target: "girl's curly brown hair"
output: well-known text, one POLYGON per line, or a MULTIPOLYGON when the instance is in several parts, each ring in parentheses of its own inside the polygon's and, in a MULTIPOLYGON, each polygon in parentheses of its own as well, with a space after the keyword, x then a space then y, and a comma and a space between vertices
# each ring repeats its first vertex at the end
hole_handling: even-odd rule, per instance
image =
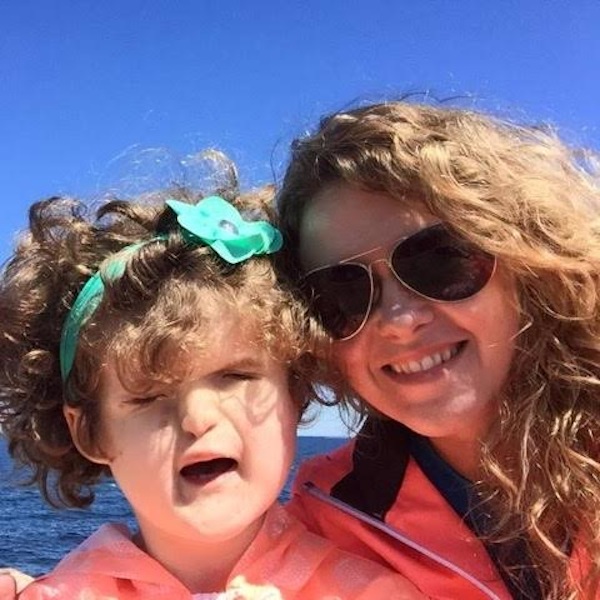
MULTIPOLYGON (((18 463, 31 467, 31 483, 37 483, 47 501, 56 505, 83 507, 93 502, 93 486, 108 468, 88 461, 75 448, 63 415, 63 403, 82 409, 79 438, 85 448, 101 450, 98 397, 99 374, 108 357, 118 365, 120 375, 132 381, 165 381, 185 377, 186 353, 210 346, 209 334, 225 311, 232 310, 250 330, 258 351, 265 351, 289 368, 290 390, 301 414, 315 394, 312 379, 315 370, 307 352, 318 347, 318 332, 306 318, 303 308, 277 279, 270 257, 255 257, 233 267, 208 247, 185 244, 173 212, 163 204, 168 197, 193 204, 201 199, 183 188, 128 201, 111 200, 94 212, 76 199, 55 197, 30 206, 29 227, 20 240, 0 279, 0 425, 9 442, 9 451, 18 463), (128 257, 125 274, 114 281, 107 280, 101 303, 80 331, 74 365, 65 385, 61 379, 58 356, 61 332, 67 313, 86 280, 100 268, 104 260, 130 244, 146 242, 128 257), (158 231, 167 239, 155 239, 158 231)), ((220 193, 251 218, 264 218, 273 195, 272 187, 242 196, 220 189, 220 193)))
MULTIPOLYGON (((280 223, 286 238, 285 268, 292 279, 302 275, 298 254, 299 231, 305 207, 322 189, 339 183, 388 194, 403 203, 417 197, 425 208, 473 243, 493 254, 517 282, 522 326, 512 370, 504 389, 502 411, 483 453, 484 488, 495 503, 497 520, 495 539, 527 538, 547 598, 595 597, 600 575, 600 181, 597 155, 565 146, 550 128, 523 126, 467 110, 399 102, 372 105, 327 116, 314 133, 296 140, 278 199, 280 223), (569 539, 591 562, 585 579, 577 584, 568 577, 569 539)), ((338 389, 339 401, 357 400, 338 389)), ((357 399, 365 408, 367 399, 357 399)))

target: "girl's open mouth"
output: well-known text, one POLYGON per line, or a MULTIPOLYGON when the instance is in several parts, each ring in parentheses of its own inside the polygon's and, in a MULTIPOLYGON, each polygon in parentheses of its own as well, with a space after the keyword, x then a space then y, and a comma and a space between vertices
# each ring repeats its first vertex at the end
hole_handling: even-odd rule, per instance
POLYGON ((232 471, 236 468, 238 463, 234 459, 223 457, 204 461, 202 461, 185 466, 181 469, 180 474, 188 481, 197 484, 205 484, 228 472, 232 471))

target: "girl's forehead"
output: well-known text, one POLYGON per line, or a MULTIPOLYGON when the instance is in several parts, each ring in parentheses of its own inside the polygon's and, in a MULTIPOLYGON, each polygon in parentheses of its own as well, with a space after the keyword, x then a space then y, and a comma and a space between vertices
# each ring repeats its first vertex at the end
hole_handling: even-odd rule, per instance
POLYGON ((185 377, 192 371, 210 370, 228 362, 243 362, 250 357, 255 361, 267 362, 269 354, 264 342, 263 328, 264 324, 257 310, 244 310, 243 303, 236 305, 223 297, 219 303, 218 295, 214 294, 199 305, 188 309, 197 312, 196 318, 184 319, 178 324, 158 323, 148 318, 137 327, 126 327, 117 332, 106 352, 105 363, 121 364, 120 371, 130 374, 133 379, 145 378, 147 373, 158 369, 165 372, 155 373, 159 377, 185 377))
POLYGON ((403 237, 407 237, 427 226, 439 221, 437 217, 426 211, 419 199, 410 197, 399 199, 384 193, 367 191, 347 186, 335 186, 323 190, 309 202, 304 212, 300 228, 300 246, 299 250, 302 266, 307 270, 334 263, 362 254, 381 247, 386 247, 403 237))
POLYGON ((158 359, 151 360, 143 350, 129 353, 129 360, 124 356, 110 356, 103 367, 101 379, 104 389, 124 388, 133 391, 163 385, 178 384, 186 381, 211 377, 216 374, 230 370, 261 372, 278 368, 280 364, 268 351, 255 328, 249 328, 241 323, 239 327, 228 327, 228 323, 216 321, 207 335, 191 336, 180 344, 170 343, 163 353, 158 354, 158 359))

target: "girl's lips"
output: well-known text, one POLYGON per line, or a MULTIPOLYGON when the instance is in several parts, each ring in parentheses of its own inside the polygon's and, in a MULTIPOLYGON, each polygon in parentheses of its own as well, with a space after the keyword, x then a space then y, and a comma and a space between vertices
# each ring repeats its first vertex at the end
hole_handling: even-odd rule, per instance
POLYGON ((237 461, 231 458, 223 457, 211 459, 212 460, 201 461, 187 465, 180 470, 181 476, 188 481, 197 484, 203 484, 213 480, 224 474, 237 469, 237 461))
POLYGON ((467 343, 465 340, 438 351, 422 357, 418 360, 412 360, 385 365, 384 370, 393 372, 395 374, 407 376, 422 374, 426 373, 451 360, 459 354, 463 350, 467 343))

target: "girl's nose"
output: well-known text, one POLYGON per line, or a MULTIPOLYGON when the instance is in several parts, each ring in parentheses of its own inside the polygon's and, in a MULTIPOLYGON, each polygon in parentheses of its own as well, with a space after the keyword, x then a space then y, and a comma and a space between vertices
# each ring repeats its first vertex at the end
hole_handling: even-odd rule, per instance
POLYGON ((182 392, 182 396, 179 401, 179 405, 181 425, 182 430, 196 437, 200 437, 210 430, 218 423, 221 416, 217 394, 213 391, 204 389, 202 390, 196 388, 182 392))

